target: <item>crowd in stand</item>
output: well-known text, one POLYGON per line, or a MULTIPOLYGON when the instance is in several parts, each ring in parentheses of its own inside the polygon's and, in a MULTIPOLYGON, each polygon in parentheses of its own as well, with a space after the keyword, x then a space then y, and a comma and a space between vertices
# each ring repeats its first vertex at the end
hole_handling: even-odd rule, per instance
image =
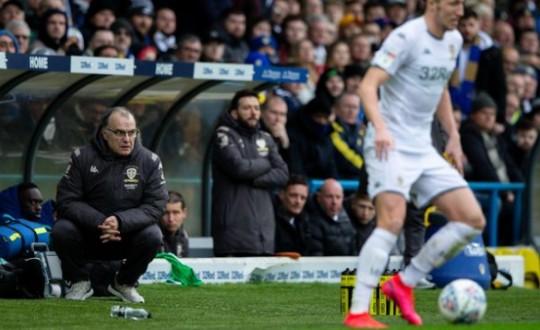
MULTIPOLYGON (((363 135, 366 127, 358 87, 374 53, 391 30, 423 12, 423 2, 412 0, 289 0, 149 1, 76 0, 0 1, 0 51, 29 54, 56 55, 83 55, 161 61, 246 63, 303 67, 309 71, 308 82, 283 84, 267 92, 260 116, 260 128, 271 136, 288 173, 271 185, 260 184, 273 192, 280 187, 280 193, 274 198, 275 233, 258 232, 253 246, 246 245, 239 250, 221 249, 231 239, 219 237, 228 227, 219 228, 217 255, 252 255, 294 252, 304 255, 355 255, 373 226, 373 208, 365 194, 366 177, 362 152, 363 135), (345 196, 339 182, 333 179, 359 180, 361 189, 355 194, 345 196), (310 196, 305 178, 327 179, 321 190, 310 196), (260 249, 254 247, 269 239, 271 244, 260 249)), ((438 79, 442 74, 448 77, 456 121, 461 127, 461 138, 467 160, 465 176, 467 180, 498 182, 524 181, 528 177, 531 152, 536 142, 540 125, 539 75, 540 71, 540 10, 534 1, 466 0, 466 9, 458 27, 464 39, 463 50, 448 49, 458 64, 455 72, 425 71, 426 78, 438 79)), ((513 192, 503 192, 500 222, 500 244, 511 244, 511 213, 514 196, 513 192)), ((445 138, 434 123, 434 145, 444 146, 445 138)), ((214 197, 214 203, 223 202, 222 209, 229 210, 235 202, 231 193, 227 202, 214 197)), ((227 118, 224 126, 237 128, 236 118, 227 118)), ((218 128, 218 147, 228 144, 220 133, 218 128)), ((245 204, 254 197, 247 189, 245 204)), ((242 224, 246 230, 254 229, 247 224, 242 224)), ((222 161, 221 166, 234 165, 222 161)))

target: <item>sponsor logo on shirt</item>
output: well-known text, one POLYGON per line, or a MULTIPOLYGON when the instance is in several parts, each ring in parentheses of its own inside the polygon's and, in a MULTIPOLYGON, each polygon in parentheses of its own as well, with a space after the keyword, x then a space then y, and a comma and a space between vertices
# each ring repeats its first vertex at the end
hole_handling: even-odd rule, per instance
POLYGON ((382 54, 380 63, 382 67, 386 68, 391 66, 397 57, 397 55, 389 51, 385 50, 382 54))

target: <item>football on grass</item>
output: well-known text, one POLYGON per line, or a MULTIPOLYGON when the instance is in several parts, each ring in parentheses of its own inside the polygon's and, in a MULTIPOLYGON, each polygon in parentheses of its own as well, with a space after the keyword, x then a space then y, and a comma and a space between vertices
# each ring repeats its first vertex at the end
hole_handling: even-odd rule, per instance
POLYGON ((474 281, 467 279, 458 279, 451 282, 444 287, 438 299, 439 310, 446 320, 452 323, 464 323, 468 324, 475 323, 482 319, 487 307, 487 303, 484 290, 474 281))

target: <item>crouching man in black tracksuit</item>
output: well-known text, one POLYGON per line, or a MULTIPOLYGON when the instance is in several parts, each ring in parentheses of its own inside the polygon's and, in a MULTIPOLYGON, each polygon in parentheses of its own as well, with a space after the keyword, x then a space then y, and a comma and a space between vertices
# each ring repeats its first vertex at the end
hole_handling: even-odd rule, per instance
POLYGON ((167 193, 160 158, 142 146, 137 138, 138 131, 134 117, 127 109, 118 107, 108 112, 103 119, 95 138, 89 145, 74 151, 67 169, 58 186, 57 194, 58 210, 58 220, 53 227, 52 234, 53 245, 61 260, 64 279, 72 283, 66 294, 66 299, 84 300, 93 294, 86 265, 89 260, 123 260, 121 267, 108 291, 124 301, 142 303, 145 299, 135 290, 135 284, 160 248, 162 236, 158 223, 167 200, 167 193))

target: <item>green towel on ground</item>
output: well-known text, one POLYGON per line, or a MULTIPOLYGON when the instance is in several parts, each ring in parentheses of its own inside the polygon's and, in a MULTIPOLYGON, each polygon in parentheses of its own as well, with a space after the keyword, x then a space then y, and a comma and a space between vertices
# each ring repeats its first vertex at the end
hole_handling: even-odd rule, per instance
POLYGON ((197 276, 192 268, 182 263, 178 257, 172 253, 168 252, 161 252, 156 255, 156 258, 163 259, 167 260, 171 265, 171 271, 167 280, 167 284, 168 283, 178 284, 184 286, 199 286, 203 283, 197 276))

